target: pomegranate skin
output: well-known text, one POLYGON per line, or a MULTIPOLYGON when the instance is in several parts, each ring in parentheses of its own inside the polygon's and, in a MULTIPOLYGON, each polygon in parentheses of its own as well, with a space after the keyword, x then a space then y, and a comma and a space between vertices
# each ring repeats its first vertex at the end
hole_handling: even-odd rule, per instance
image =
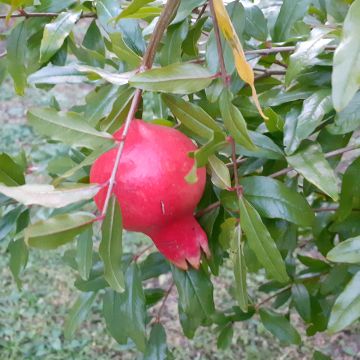
MULTIPOLYGON (((193 216, 195 208, 203 193, 206 179, 206 171, 204 167, 197 170, 198 181, 194 184, 187 183, 184 178, 193 166, 194 160, 189 157, 188 153, 197 149, 196 145, 187 137, 177 130, 162 126, 147 123, 141 120, 134 119, 130 125, 121 159, 116 175, 113 192, 119 201, 122 212, 124 229, 131 231, 142 232, 151 237, 160 252, 168 259, 182 269, 187 269, 189 262, 193 267, 198 268, 200 263, 201 249, 209 256, 207 237, 205 233, 193 216)), ((99 157, 92 166, 90 173, 90 183, 106 183, 109 179, 114 165, 117 149, 112 149, 99 157)), ((107 190, 107 185, 95 196, 95 203, 101 211, 105 201, 107 190)), ((115 139, 121 140, 123 131, 123 127, 113 135, 115 139)))

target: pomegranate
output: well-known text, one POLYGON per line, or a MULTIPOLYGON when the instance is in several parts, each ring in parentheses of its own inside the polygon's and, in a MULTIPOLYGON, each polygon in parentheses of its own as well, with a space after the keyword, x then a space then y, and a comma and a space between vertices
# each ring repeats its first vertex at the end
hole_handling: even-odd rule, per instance
MULTIPOLYGON (((194 217, 193 212, 203 193, 206 179, 206 171, 204 167, 197 170, 198 181, 193 184, 187 183, 184 178, 193 166, 194 160, 188 156, 188 153, 197 149, 196 145, 187 137, 176 129, 147 123, 141 120, 134 119, 130 126, 120 163, 117 172, 113 191, 119 202, 122 212, 124 229, 131 231, 143 232, 151 238, 160 252, 175 265, 184 270, 188 268, 188 263, 197 269, 200 263, 201 249, 209 256, 207 236, 194 217)), ((108 181, 114 165, 117 149, 112 149, 99 157, 92 166, 89 180, 93 183, 104 183, 108 181)), ((102 211, 108 187, 104 187, 95 197, 95 202, 98 208, 102 211)), ((123 131, 123 127, 114 134, 114 139, 121 140, 123 131)))

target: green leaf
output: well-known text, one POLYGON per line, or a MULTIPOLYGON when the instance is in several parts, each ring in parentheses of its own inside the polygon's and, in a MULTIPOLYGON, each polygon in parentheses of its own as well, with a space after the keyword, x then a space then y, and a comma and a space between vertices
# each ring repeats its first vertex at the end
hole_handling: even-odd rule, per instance
POLYGON ((274 42, 279 42, 287 40, 289 38, 293 25, 294 27, 295 22, 303 18, 308 8, 310 1, 308 0, 296 1, 298 0, 284 0, 282 3, 278 17, 277 17, 273 32, 272 38, 274 42))
POLYGON ((141 59, 141 57, 136 53, 127 45, 122 36, 120 33, 111 33, 110 36, 111 42, 106 43, 108 46, 115 55, 121 60, 125 61, 128 65, 131 68, 135 68, 140 65, 141 59))
POLYGON ((250 137, 248 132, 246 123, 239 109, 234 106, 231 101, 232 97, 230 91, 225 89, 222 93, 220 97, 220 109, 221 113, 224 123, 225 128, 226 128, 237 143, 243 146, 247 149, 252 151, 256 151, 257 149, 250 137))
POLYGON ((285 265, 280 253, 276 246, 276 245, 269 232, 263 223, 259 214, 244 198, 241 198, 239 202, 240 206, 240 220, 241 226, 246 236, 249 245, 256 255, 256 256, 259 261, 265 268, 267 272, 271 277, 280 282, 288 282, 288 276, 286 272, 285 265))
POLYGON ((65 40, 72 30, 75 24, 80 17, 82 11, 67 11, 60 14, 56 19, 49 23, 45 26, 40 48, 40 62, 43 63, 47 62, 61 47, 65 40))
POLYGON ((173 64, 160 68, 156 68, 137 74, 130 78, 129 84, 134 87, 144 90, 154 91, 177 94, 189 94, 200 91, 210 85, 213 79, 211 73, 205 68, 197 64, 185 63, 173 64))
POLYGON ((332 333, 340 331, 352 323, 358 318, 360 317, 360 272, 357 272, 350 281, 347 285, 343 292, 339 295, 334 304, 331 312, 328 325, 328 329, 330 333, 332 333))
POLYGON ((87 123, 81 115, 73 112, 57 112, 56 110, 49 108, 35 108, 28 111, 28 121, 35 129, 37 131, 43 135, 51 137, 51 139, 61 141, 69 145, 94 149, 103 145, 113 143, 113 140, 111 135, 107 133, 97 131, 87 123))
POLYGON ((211 171, 211 180, 214 185, 221 189, 229 189, 231 186, 231 182, 230 173, 228 168, 219 158, 214 155, 212 155, 208 157, 208 159, 209 167, 211 171))
POLYGON ((272 109, 271 108, 268 108, 264 109, 264 114, 268 117, 268 121, 264 122, 266 126, 270 132, 275 132, 279 131, 282 132, 284 127, 284 122, 283 118, 272 109))
POLYGON ((5 153, 0 153, 0 182, 8 186, 14 186, 21 185, 25 183, 25 178, 21 166, 16 163, 10 156, 5 153))
POLYGON ((11 210, 1 216, 0 221, 0 240, 2 240, 8 235, 15 229, 17 220, 22 212, 23 208, 22 206, 18 206, 11 210))
POLYGON ((310 38, 306 41, 302 42, 299 42, 294 53, 290 56, 288 68, 286 72, 285 81, 285 85, 289 86, 294 79, 305 69, 309 66, 317 64, 317 56, 322 53, 325 48, 332 40, 331 38, 324 38, 332 29, 320 28, 314 28, 311 32, 310 38))
POLYGON ((168 65, 173 63, 177 63, 181 61, 182 48, 182 44, 186 37, 188 32, 188 21, 183 21, 183 22, 170 26, 167 31, 166 36, 164 40, 164 45, 161 49, 160 58, 160 64, 163 66, 168 65))
POLYGON ((80 275, 82 279, 86 280, 89 278, 92 266, 93 246, 93 242, 92 238, 93 236, 93 232, 92 228, 89 228, 80 235, 77 241, 76 256, 78 270, 80 275))
POLYGON ((119 293, 111 289, 108 289, 105 294, 103 300, 103 312, 107 328, 116 341, 122 344, 126 344, 128 336, 132 339, 136 346, 141 352, 145 351, 146 345, 145 319, 146 315, 145 302, 145 298, 142 286, 140 274, 136 264, 132 263, 127 270, 125 274, 125 292, 119 293))
POLYGON ((360 127, 360 92, 357 92, 347 106, 342 110, 335 115, 334 123, 326 127, 329 132, 335 135, 339 134, 339 135, 348 133, 353 131, 360 127))
POLYGON ((244 30, 246 34, 253 37, 258 40, 263 41, 267 41, 268 30, 267 21, 263 13, 259 7, 251 3, 245 3, 244 5, 246 18, 245 19, 245 26, 244 30))
POLYGON ((338 192, 338 181, 334 172, 327 161, 320 147, 317 143, 309 143, 292 156, 288 156, 287 160, 290 165, 306 179, 328 195, 335 201, 339 199, 338 192))
POLYGON ((87 317, 91 307, 96 297, 96 293, 89 292, 89 293, 80 294, 70 310, 70 311, 65 321, 64 326, 64 335, 67 340, 72 339, 77 329, 80 325, 87 317))
POLYGON ((301 341, 301 338, 299 334, 296 330, 285 317, 274 312, 269 310, 263 309, 259 310, 261 320, 265 328, 278 338, 282 343, 287 344, 293 344, 300 345, 301 341))
POLYGON ((96 51, 97 52, 103 55, 105 55, 105 49, 104 40, 100 30, 97 25, 96 20, 97 19, 94 19, 89 26, 84 37, 82 44, 85 48, 96 51))
POLYGON ((181 1, 175 17, 171 24, 175 24, 184 20, 185 19, 192 13, 193 9, 198 7, 205 3, 205 0, 187 0, 185 4, 185 2, 181 1))
POLYGON ((23 21, 13 28, 7 40, 7 49, 8 71, 13 79, 16 93, 19 95, 24 95, 24 90, 26 86, 26 80, 27 76, 26 71, 26 59, 27 45, 26 47, 27 39, 27 28, 26 23, 27 22, 23 21))
POLYGON ((120 19, 125 18, 136 13, 137 11, 149 3, 153 2, 155 0, 132 0, 128 6, 123 10, 121 12, 114 20, 116 22, 118 22, 120 19))
POLYGON ((195 56, 196 58, 199 54, 198 43, 200 37, 202 33, 202 29, 207 19, 208 18, 204 16, 191 27, 184 42, 183 41, 182 48, 184 52, 184 53, 190 56, 195 56))
POLYGON ((111 288, 118 292, 124 291, 124 278, 121 265, 122 249, 122 216, 120 207, 116 197, 112 196, 110 199, 105 218, 102 225, 102 237, 99 248, 99 254, 104 263, 104 276, 111 288))
POLYGON ((42 220, 28 226, 25 230, 25 241, 28 246, 40 249, 48 250, 56 248, 73 240, 75 236, 92 226, 95 219, 94 215, 82 212, 77 213, 63 214, 55 216, 46 220, 42 220))
POLYGON ((337 218, 337 222, 343 221, 346 217, 350 215, 351 211, 355 208, 360 207, 360 184, 358 180, 358 176, 360 172, 360 157, 351 163, 351 164, 346 170, 343 176, 342 181, 341 191, 340 198, 340 204, 338 209, 336 213, 337 218))
POLYGON ((22 204, 27 205, 37 205, 52 208, 59 208, 64 207, 79 201, 92 199, 97 193, 101 189, 101 185, 89 185, 85 184, 62 188, 55 188, 51 185, 45 185, 29 184, 25 185, 8 187, 0 184, 0 192, 22 204))
POLYGON ((21 280, 19 276, 25 268, 28 261, 28 249, 23 238, 16 240, 9 243, 8 249, 10 253, 10 258, 9 265, 11 272, 18 287, 20 289, 22 284, 21 280))
POLYGON ((244 254, 243 249, 243 244, 241 238, 241 227, 238 225, 235 230, 234 235, 230 243, 230 258, 232 262, 233 266, 233 270, 235 279, 235 293, 236 299, 241 310, 246 313, 248 310, 248 302, 247 285, 246 280, 247 272, 244 254))
POLYGON ((327 258, 331 261, 335 262, 352 263, 356 263, 360 264, 360 236, 356 236, 358 237, 350 238, 345 241, 341 242, 336 246, 327 254, 327 258))
POLYGON ((307 289, 304 285, 300 283, 297 283, 292 286, 291 290, 292 298, 294 305, 296 309, 302 318, 307 322, 311 322, 311 306, 310 297, 307 289))
POLYGON ((148 280, 148 279, 157 277, 170 271, 170 267, 168 262, 162 254, 158 252, 156 252, 148 255, 146 259, 142 262, 140 264, 140 268, 141 272, 142 280, 148 280))
MULTIPOLYGON (((84 116, 88 123, 92 125, 92 126, 96 126, 100 119, 101 119, 109 114, 115 101, 122 89, 120 89, 116 86, 108 84, 102 87, 98 88, 91 92, 86 96, 86 106, 84 116)), ((127 89, 127 86, 122 87, 127 89)))
POLYGON ((344 109, 349 103, 358 90, 360 86, 360 40, 357 35, 360 31, 360 0, 355 0, 350 7, 344 22, 342 39, 334 54, 332 78, 332 96, 334 107, 338 112, 344 109))
POLYGON ((150 337, 145 351, 143 360, 164 360, 168 359, 167 353, 168 351, 166 340, 166 333, 164 327, 159 323, 155 323, 152 328, 150 333, 150 337))
POLYGON ((185 101, 178 97, 166 94, 163 94, 162 98, 171 111, 178 120, 185 126, 190 130, 196 134, 204 138, 210 139, 213 135, 213 131, 218 132, 222 131, 213 118, 204 110, 201 107, 190 102, 185 101))
POLYGON ((78 70, 77 69, 76 65, 56 66, 49 63, 48 65, 31 74, 28 78, 29 84, 54 84, 71 83, 71 84, 84 82, 86 79, 86 74, 78 70))
POLYGON ((226 326, 224 326, 220 332, 218 337, 217 344, 218 349, 224 350, 230 347, 232 340, 234 331, 233 330, 233 323, 229 322, 226 326))
MULTIPOLYGON (((303 106, 301 112, 296 120, 296 124, 291 124, 291 127, 285 125, 285 130, 287 133, 284 138, 285 152, 290 155, 296 151, 302 140, 306 139, 321 123, 325 115, 332 110, 332 104, 330 92, 330 89, 323 89, 317 91, 303 102, 303 106)), ((291 122, 293 119, 289 118, 291 122)))
POLYGON ((295 191, 289 188, 279 181, 271 178, 260 176, 252 176, 250 177, 242 178, 240 182, 244 189, 244 195, 260 213, 262 216, 270 218, 278 218, 283 219, 301 226, 311 226, 315 219, 314 214, 309 205, 303 196, 295 191))
POLYGON ((180 316, 180 321, 185 335, 191 338, 193 337, 196 329, 200 326, 208 322, 215 310, 213 296, 213 286, 209 278, 201 267, 198 271, 192 268, 187 271, 180 270, 174 266, 171 266, 174 281, 178 291, 179 297, 179 310, 185 317, 180 316))
POLYGON ((78 71, 87 75, 90 80, 96 80, 103 79, 108 82, 115 85, 124 85, 128 83, 130 78, 135 73, 133 72, 128 72, 118 73, 112 72, 91 66, 85 65, 76 65, 75 68, 78 71))
POLYGON ((138 55, 140 55, 144 52, 145 46, 145 42, 141 32, 141 29, 138 23, 138 21, 130 19, 123 19, 117 23, 112 20, 120 13, 120 5, 112 0, 98 0, 96 3, 96 12, 98 16, 98 20, 102 26, 108 34, 120 33, 126 44, 130 49, 138 55))

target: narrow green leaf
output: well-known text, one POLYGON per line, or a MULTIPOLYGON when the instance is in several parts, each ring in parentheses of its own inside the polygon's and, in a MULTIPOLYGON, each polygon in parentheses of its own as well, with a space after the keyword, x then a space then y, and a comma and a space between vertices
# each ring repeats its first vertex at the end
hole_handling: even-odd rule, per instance
MULTIPOLYGON (((262 216, 270 218, 278 218, 283 219, 301 226, 311 226, 315 219, 314 214, 306 200, 302 195, 284 185, 283 183, 277 180, 261 176, 252 176, 250 177, 242 178, 240 182, 244 189, 244 195, 260 213, 262 216)), ((236 197, 234 194, 234 202, 236 202, 236 197)))
POLYGON ((99 249, 99 254, 104 263, 104 276, 111 288, 118 292, 123 292, 125 284, 121 265, 122 249, 122 216, 120 207, 116 197, 112 196, 110 200, 105 218, 102 225, 102 237, 99 249))
POLYGON ((54 84, 71 83, 71 84, 84 82, 86 79, 86 74, 76 69, 76 65, 57 66, 50 64, 31 74, 28 78, 28 82, 31 84, 54 84))
POLYGON ((247 285, 246 280, 247 272, 244 254, 243 249, 243 244, 241 238, 241 228, 239 224, 236 228, 234 235, 230 243, 230 258, 233 264, 233 269, 235 280, 235 291, 236 299, 238 303, 241 310, 246 313, 248 310, 248 302, 247 285))
POLYGON ((217 342, 217 345, 218 349, 224 350, 230 347, 232 340, 234 331, 233 330, 233 324, 234 323, 230 322, 224 327, 223 327, 219 334, 217 342))
POLYGON ((296 1, 298 0, 284 0, 281 6, 280 11, 275 24, 272 38, 274 42, 279 42, 284 41, 288 39, 291 33, 292 27, 294 26, 295 22, 303 18, 308 8, 310 1, 308 0, 296 1))
POLYGON ((202 269, 196 270, 191 268, 187 271, 180 270, 174 266, 171 266, 173 276, 179 295, 179 311, 186 317, 180 316, 180 321, 186 336, 191 337, 194 335, 196 328, 203 324, 208 323, 215 310, 213 296, 213 286, 207 274, 202 269))
POLYGON ((182 124, 195 133, 200 136, 204 138, 210 139, 213 135, 213 131, 218 132, 222 131, 213 118, 199 106, 183 100, 179 97, 174 96, 166 94, 163 94, 162 98, 171 111, 175 116, 182 124))
MULTIPOLYGON (((317 91, 303 102, 303 106, 301 112, 296 120, 296 126, 291 126, 291 134, 285 134, 284 141, 285 149, 287 154, 290 155, 296 151, 302 140, 306 139, 321 123, 325 115, 332 110, 332 104, 330 92, 330 89, 323 89, 317 91)), ((286 125, 285 130, 290 129, 286 125)))
POLYGON ((309 143, 292 156, 288 156, 287 160, 290 165, 310 182, 331 197, 334 201, 338 201, 338 181, 334 172, 330 166, 323 153, 320 146, 316 143, 309 143))
POLYGON ((294 53, 290 56, 288 68, 286 72, 285 81, 285 85, 289 86, 294 79, 305 69, 309 66, 317 64, 316 58, 325 48, 332 40, 331 38, 324 38, 332 29, 318 28, 314 28, 311 32, 310 38, 306 41, 302 42, 299 42, 294 53))
POLYGON ((97 19, 94 19, 89 26, 84 37, 82 44, 85 48, 96 51, 97 52, 103 55, 105 55, 105 49, 104 40, 100 30, 97 25, 96 20, 97 19))
POLYGON ((150 334, 150 338, 147 345, 144 355, 144 360, 164 360, 168 359, 167 352, 168 354, 168 350, 166 342, 166 333, 164 327, 159 323, 155 323, 152 328, 150 334))
POLYGON ((259 261, 265 268, 267 272, 271 277, 280 282, 288 282, 288 276, 286 272, 285 265, 280 253, 276 246, 276 245, 269 232, 263 223, 258 212, 242 197, 239 202, 240 206, 240 221, 242 229, 243 229, 250 247, 254 252, 259 261))
POLYGON ((142 58, 129 47, 128 46, 124 40, 122 35, 119 33, 111 33, 110 36, 111 42, 108 43, 108 47, 110 47, 112 52, 116 55, 117 55, 119 59, 125 61, 128 65, 130 69, 135 68, 140 65, 141 59, 142 58))
POLYGON ((73 240, 75 236, 92 226, 95 219, 94 215, 88 213, 78 212, 79 213, 64 214, 58 215, 46 220, 42 220, 28 226, 25 230, 25 241, 28 246, 46 250, 54 249, 73 240))
POLYGON ((327 254, 327 258, 331 261, 336 262, 352 263, 356 263, 360 264, 360 236, 356 236, 358 237, 351 238, 341 242, 336 246, 327 254))
POLYGON ((360 87, 360 40, 357 35, 360 31, 360 0, 355 0, 350 7, 344 22, 343 31, 343 37, 334 54, 333 70, 332 75, 332 96, 334 107, 338 112, 344 109, 349 103, 360 87))
POLYGON ((202 5, 207 0, 187 0, 186 3, 181 1, 179 7, 177 11, 176 16, 172 22, 172 24, 175 24, 184 20, 185 19, 192 13, 193 9, 194 9, 202 5))
POLYGON ((358 176, 360 172, 360 156, 347 168, 343 176, 342 181, 341 191, 340 198, 340 203, 339 208, 336 213, 338 222, 343 221, 346 217, 350 215, 352 210, 355 208, 360 207, 360 183, 358 180, 358 176))
POLYGON ((245 13, 245 26, 244 30, 246 34, 253 37, 258 40, 263 41, 267 41, 268 30, 268 26, 267 21, 263 13, 259 7, 251 3, 244 3, 245 13))
POLYGON ((69 145, 94 149, 103 145, 114 143, 111 135, 107 133, 97 131, 87 123, 81 115, 73 112, 57 112, 56 110, 49 108, 35 108, 28 111, 28 121, 35 129, 37 131, 43 135, 51 137, 54 140, 59 140, 69 145))
POLYGON ((0 153, 0 182, 8 186, 14 186, 21 185, 25 183, 25 178, 21 166, 16 163, 10 156, 5 153, 0 153))
POLYGON ((214 185, 221 189, 227 189, 231 187, 231 182, 230 173, 228 168, 219 158, 214 155, 212 155, 208 157, 209 166, 211 171, 211 180, 214 185))
POLYGON ((204 16, 192 26, 189 31, 186 38, 183 43, 182 46, 184 53, 190 56, 195 56, 196 58, 199 54, 198 43, 199 39, 202 34, 202 29, 208 17, 204 16))
POLYGON ((328 325, 328 329, 330 333, 332 333, 340 331, 352 323, 360 317, 360 272, 357 272, 350 281, 347 285, 342 293, 337 298, 331 312, 328 325))
POLYGON ((20 275, 25 268, 28 260, 28 249, 23 238, 10 242, 8 248, 10 255, 9 267, 19 289, 21 289, 22 281, 21 283, 20 275))
POLYGON ((89 228, 80 235, 77 241, 76 257, 78 268, 79 274, 83 280, 88 280, 92 266, 93 246, 93 239, 92 241, 93 232, 92 228, 89 228))
POLYGON ((307 322, 311 322, 311 303, 309 294, 307 289, 304 285, 300 283, 297 283, 292 286, 291 290, 292 298, 294 305, 296 309, 302 318, 307 322))
POLYGON ((146 315, 145 302, 145 298, 142 286, 140 274, 136 264, 132 263, 127 270, 125 274, 125 292, 119 293, 111 289, 108 289, 105 294, 103 300, 103 312, 105 319, 107 328, 116 341, 122 344, 127 344, 127 338, 130 337, 140 351, 144 352, 146 347, 146 340, 145 321, 146 315))
POLYGON ((26 71, 26 56, 27 48, 25 45, 27 42, 27 28, 26 23, 27 22, 23 21, 13 28, 7 40, 7 48, 8 70, 14 82, 15 90, 18 95, 24 95, 24 90, 26 86, 26 80, 27 76, 26 71))
POLYGON ((248 132, 246 123, 239 109, 234 106, 231 101, 232 97, 231 93, 225 89, 222 93, 220 97, 220 109, 221 113, 224 123, 225 128, 229 131, 230 134, 238 144, 243 146, 247 149, 256 152, 257 148, 251 139, 248 132))
POLYGON ((261 320, 265 328, 269 331, 275 336, 283 343, 288 344, 293 344, 300 345, 301 341, 301 338, 299 334, 296 330, 285 317, 274 312, 269 310, 263 309, 259 310, 261 320))
POLYGON ((43 63, 47 62, 61 47, 63 45, 64 41, 69 34, 80 17, 82 11, 68 11, 62 13, 53 21, 45 26, 43 37, 41 42, 40 51, 40 62, 43 63))
POLYGON ((18 206, 2 215, 0 219, 0 240, 2 240, 8 235, 15 229, 17 220, 22 212, 23 208, 22 206, 18 206))
POLYGON ((80 294, 70 310, 69 314, 65 321, 64 326, 64 334, 66 339, 72 339, 77 329, 80 325, 86 318, 95 299, 96 293, 89 292, 89 293, 80 294))
POLYGON ((179 64, 173 64, 160 68, 156 68, 137 74, 130 78, 129 83, 131 86, 145 90, 154 91, 177 94, 189 94, 200 91, 210 85, 213 78, 210 72, 205 68, 197 64, 185 63, 181 63, 179 64))
POLYGON ((170 271, 170 267, 168 262, 162 254, 158 252, 154 252, 154 253, 149 254, 146 259, 142 262, 140 264, 140 268, 141 272, 142 280, 147 280, 151 278, 157 277, 170 271))
POLYGON ((1 193, 25 205, 37 205, 52 208, 60 208, 84 200, 92 199, 97 193, 101 189, 101 185, 76 185, 71 187, 59 188, 55 188, 51 185, 45 185, 29 184, 25 185, 8 187, 0 184, 0 193, 1 193))
POLYGON ((121 12, 114 20, 116 22, 118 22, 120 19, 128 17, 136 13, 137 12, 146 5, 154 1, 155 0, 132 0, 128 6, 123 10, 121 12))
POLYGON ((181 62, 182 47, 182 43, 185 39, 187 35, 189 26, 188 21, 184 21, 178 24, 172 25, 168 28, 164 41, 164 45, 161 49, 160 58, 160 65, 165 66, 174 63, 181 62))

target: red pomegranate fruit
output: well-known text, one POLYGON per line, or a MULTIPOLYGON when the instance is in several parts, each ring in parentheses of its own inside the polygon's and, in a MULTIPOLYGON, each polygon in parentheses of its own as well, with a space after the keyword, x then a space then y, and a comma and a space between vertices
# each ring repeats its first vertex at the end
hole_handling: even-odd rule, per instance
MULTIPOLYGON (((134 119, 130 125, 120 163, 117 172, 113 191, 117 198, 121 207, 123 218, 123 225, 126 230, 145 233, 151 238, 160 252, 173 263, 180 268, 187 269, 189 264, 196 268, 200 265, 201 249, 209 256, 207 236, 194 217, 193 212, 203 193, 206 179, 206 168, 198 168, 197 173, 198 181, 193 184, 187 183, 184 178, 192 168, 194 160, 188 156, 188 153, 197 149, 196 145, 187 137, 176 129, 161 126, 134 119)), ((109 179, 114 165, 117 149, 115 148, 100 156, 93 165, 90 172, 90 183, 106 183, 109 179)), ((107 185, 95 197, 96 206, 102 211, 107 191, 107 185)), ((121 140, 123 131, 123 127, 114 134, 114 139, 121 140)))

